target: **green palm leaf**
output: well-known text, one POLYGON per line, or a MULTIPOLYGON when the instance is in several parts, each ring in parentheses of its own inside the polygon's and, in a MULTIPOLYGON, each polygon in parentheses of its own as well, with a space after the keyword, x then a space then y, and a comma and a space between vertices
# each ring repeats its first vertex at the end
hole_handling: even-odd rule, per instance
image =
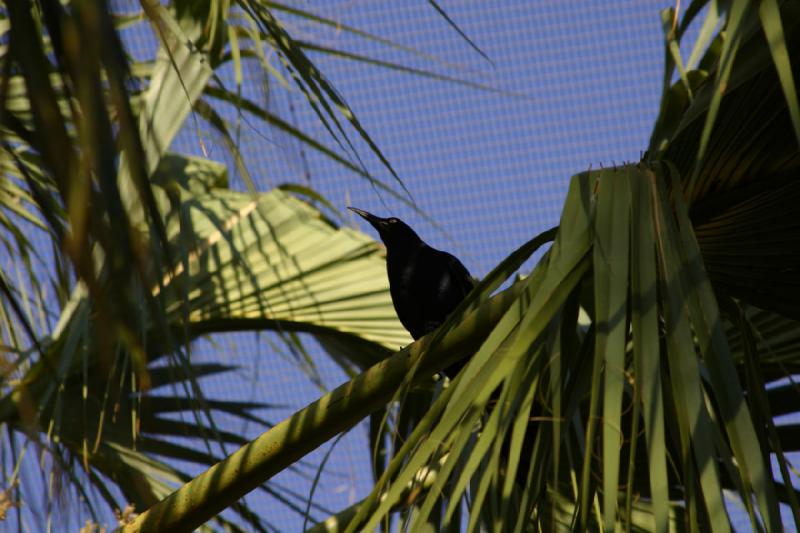
MULTIPOLYGON (((168 353, 170 339, 188 335, 184 342, 213 331, 266 329, 310 332, 324 341, 334 340, 350 358, 341 360, 344 366, 369 366, 391 347, 407 344, 410 339, 394 315, 388 290, 382 248, 361 234, 350 229, 337 229, 315 209, 279 190, 257 195, 226 190, 226 167, 205 159, 165 156, 153 176, 157 202, 163 213, 171 255, 182 260, 152 289, 163 305, 173 336, 165 338, 152 320, 146 334, 148 360, 153 361, 168 353)), ((51 425, 60 445, 92 469, 115 481, 136 508, 145 509, 169 493, 169 483, 188 478, 151 454, 180 457, 209 466, 219 459, 169 442, 171 436, 240 445, 245 442, 240 436, 216 428, 212 412, 223 412, 267 424, 249 412, 263 405, 207 400, 189 385, 200 377, 228 370, 225 366, 184 364, 178 368, 155 368, 146 375, 150 387, 176 386, 190 395, 185 399, 133 394, 137 382, 126 368, 131 357, 119 352, 109 373, 99 368, 105 363, 91 335, 96 326, 91 319, 88 292, 78 289, 47 344, 46 357, 29 368, 20 385, 0 400, 4 421, 21 430, 30 422, 21 416, 20 392, 39 408, 38 419, 43 426, 51 425), (164 413, 205 413, 207 421, 195 415, 194 421, 179 422, 157 416, 164 413), (82 413, 82 423, 75 424, 70 413, 82 413)))
MULTIPOLYGON (((167 231, 175 256, 183 258, 163 279, 159 289, 169 321, 177 332, 186 327, 191 338, 214 331, 273 329, 280 331, 305 331, 319 336, 322 341, 333 340, 346 344, 352 338, 356 353, 363 352, 364 341, 379 345, 371 348, 372 361, 355 361, 361 366, 369 366, 388 350, 407 344, 412 340, 396 319, 389 294, 382 248, 359 232, 348 229, 338 229, 318 211, 287 193, 279 190, 253 194, 235 192, 222 188, 226 181, 226 167, 203 159, 169 156, 163 159, 154 181, 164 192, 159 197, 164 208, 167 231)), ((161 341, 153 331, 153 342, 156 346, 161 341)))

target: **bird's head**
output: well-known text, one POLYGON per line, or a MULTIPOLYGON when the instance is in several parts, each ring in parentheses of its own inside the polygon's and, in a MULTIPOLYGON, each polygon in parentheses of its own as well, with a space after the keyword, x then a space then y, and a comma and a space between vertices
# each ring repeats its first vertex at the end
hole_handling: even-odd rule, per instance
POLYGON ((404 244, 414 244, 422 241, 417 234, 406 224, 401 220, 394 217, 384 218, 378 217, 366 211, 352 207, 348 207, 348 209, 359 215, 370 223, 378 232, 387 249, 393 246, 401 246, 404 244))

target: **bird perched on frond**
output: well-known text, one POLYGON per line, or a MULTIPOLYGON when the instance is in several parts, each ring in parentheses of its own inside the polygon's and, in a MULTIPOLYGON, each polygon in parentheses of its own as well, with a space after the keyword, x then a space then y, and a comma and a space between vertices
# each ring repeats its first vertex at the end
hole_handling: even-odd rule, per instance
MULTIPOLYGON (((382 218, 360 209, 347 207, 362 217, 376 229, 387 250, 387 270, 393 304, 400 321, 415 340, 436 329, 459 304, 475 285, 475 281, 461 262, 452 254, 432 248, 419 237, 414 230, 397 217, 382 218)), ((444 370, 451 379, 467 362, 462 360, 444 370)))

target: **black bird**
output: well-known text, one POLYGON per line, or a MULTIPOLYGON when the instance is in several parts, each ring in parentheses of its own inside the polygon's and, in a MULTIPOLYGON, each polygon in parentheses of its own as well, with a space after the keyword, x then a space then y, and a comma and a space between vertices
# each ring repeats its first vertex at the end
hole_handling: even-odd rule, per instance
MULTIPOLYGON (((475 281, 461 262, 452 254, 429 247, 407 224, 397 218, 381 218, 360 209, 349 207, 347 208, 364 218, 377 230, 387 250, 387 270, 393 304, 400 321, 416 341, 439 326, 473 288, 475 281)), ((451 379, 467 362, 461 360, 444 370, 451 379)))

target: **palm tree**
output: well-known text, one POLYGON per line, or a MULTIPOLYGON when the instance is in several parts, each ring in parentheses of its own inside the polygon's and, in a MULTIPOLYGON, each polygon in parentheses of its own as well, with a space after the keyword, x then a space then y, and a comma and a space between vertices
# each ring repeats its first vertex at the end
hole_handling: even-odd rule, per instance
MULTIPOLYGON (((327 276, 383 269, 377 248, 362 236, 333 227, 318 211, 282 192, 239 194, 224 190, 224 168, 204 160, 165 154, 177 118, 155 112, 167 96, 179 95, 165 109, 184 119, 191 109, 225 128, 202 98, 221 94, 211 81, 215 62, 243 56, 224 28, 232 19, 212 11, 144 6, 169 51, 155 63, 146 93, 131 95, 118 46, 106 46, 97 61, 79 69, 72 55, 81 49, 20 45, 42 23, 51 37, 101 21, 105 43, 114 42, 113 19, 99 7, 42 5, 38 19, 15 3, 8 6, 10 38, 4 72, 6 105, 3 120, 7 198, 3 221, 23 265, 37 260, 17 225, 21 217, 43 229, 55 243, 60 314, 54 328, 40 327, 29 308, 43 305, 42 285, 30 274, 31 291, 2 277, 4 334, 13 357, 3 390, 2 419, 8 432, 41 445, 77 482, 85 475, 101 493, 111 480, 143 512, 128 529, 189 529, 210 520, 229 505, 253 528, 263 519, 236 501, 316 447, 372 413, 375 489, 366 499, 316 527, 356 530, 387 526, 392 512, 415 528, 559 529, 730 530, 724 492, 740 497, 755 529, 781 530, 781 504, 798 525, 800 514, 786 454, 800 448, 793 425, 776 425, 775 417, 796 411, 794 382, 800 338, 797 276, 800 270, 800 223, 797 218, 800 111, 794 81, 800 37, 800 13, 792 2, 734 0, 724 3, 692 2, 680 22, 672 9, 663 13, 667 59, 660 113, 647 152, 639 162, 573 176, 558 229, 534 238, 498 265, 439 330, 390 356, 390 348, 406 340, 392 318, 385 286, 357 284, 353 295, 331 290, 327 276), (264 327, 317 334, 340 360, 367 370, 281 423, 168 496, 169 484, 187 477, 151 455, 157 453, 213 464, 217 457, 173 444, 159 432, 159 415, 178 405, 197 414, 187 433, 209 440, 240 444, 213 424, 213 410, 247 416, 252 405, 207 400, 196 384, 196 376, 225 368, 192 365, 185 348, 195 336, 215 331, 264 327), (471 361, 450 385, 430 392, 430 374, 465 356, 471 361), (492 296, 534 251, 552 239, 552 245, 530 275, 492 296), (703 12, 706 19, 686 67, 677 46, 691 21, 703 12), (414 429, 396 439, 393 400, 420 399, 421 407, 406 401, 400 415, 414 418, 414 429), (171 383, 185 384, 186 398, 157 399, 141 392, 171 383), (316 239, 332 242, 330 257, 310 257, 301 252, 316 239), (152 362, 160 357, 173 362, 169 372, 152 362), (111 406, 124 415, 110 422, 111 406)), ((242 2, 236 11, 260 28, 252 40, 270 42, 335 138, 348 147, 342 116, 350 119, 356 135, 366 135, 351 113, 335 114, 342 103, 273 16, 274 5, 242 2)), ((105 490, 108 505, 120 504, 105 490)))
MULTIPOLYGON (((385 160, 354 116, 274 14, 282 11, 324 26, 337 23, 278 4, 249 2, 224 7, 213 3, 175 2, 168 8, 145 2, 141 13, 112 14, 105 5, 42 1, 31 5, 15 1, 3 9, 2 139, 2 241, 12 261, 0 270, 0 328, 5 353, 0 396, 0 418, 10 447, 3 466, 10 469, 3 504, 25 502, 18 480, 26 453, 40 455, 45 474, 64 478, 66 488, 87 507, 94 522, 129 503, 142 511, 191 478, 171 462, 173 458, 209 467, 220 459, 220 452, 247 442, 240 436, 220 429, 214 418, 219 413, 270 426, 257 412, 265 404, 208 399, 197 379, 233 370, 229 365, 192 362, 191 341, 202 335, 223 331, 274 330, 286 344, 295 348, 298 332, 312 333, 347 368, 368 367, 410 339, 393 315, 379 245, 357 232, 337 227, 320 209, 331 205, 307 186, 285 185, 267 192, 234 192, 228 188, 227 167, 215 161, 168 152, 181 125, 203 122, 223 141, 242 176, 249 180, 246 162, 238 149, 235 125, 218 110, 227 105, 293 137, 389 193, 405 198, 348 156, 353 134, 363 139, 385 160), (330 130, 335 147, 316 139, 241 95, 241 87, 227 87, 217 71, 233 66, 239 80, 246 61, 260 65, 274 92, 294 83, 330 130), (134 25, 151 25, 160 48, 152 58, 140 61, 127 57, 120 33, 134 25), (358 280, 336 290, 332 280, 358 280)), ((239 525, 219 516, 221 525, 263 529, 269 524, 244 504, 233 505, 239 525)), ((302 512, 304 498, 264 484, 261 489, 302 512)), ((51 484, 48 516, 62 497, 51 484)), ((380 40, 375 36, 343 26, 364 39, 380 40)))

